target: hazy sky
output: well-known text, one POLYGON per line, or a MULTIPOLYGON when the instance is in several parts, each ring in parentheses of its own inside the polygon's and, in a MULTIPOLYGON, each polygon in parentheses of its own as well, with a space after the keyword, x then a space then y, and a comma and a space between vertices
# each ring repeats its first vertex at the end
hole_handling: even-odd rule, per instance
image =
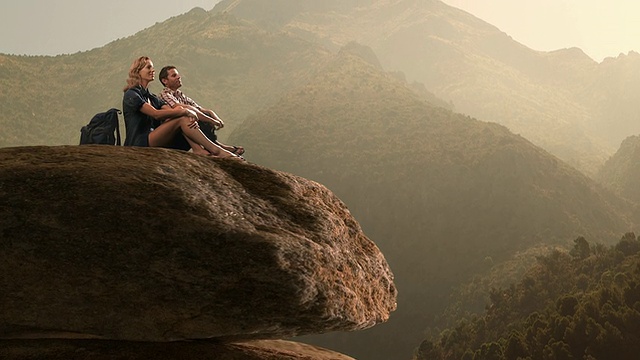
POLYGON ((632 0, 463 0, 442 0, 447 4, 464 10, 497 27, 517 41, 532 49, 547 51, 570 47, 578 47, 595 60, 600 61, 606 57, 615 57, 622 53, 633 51, 640 52, 640 2, 632 0))
MULTIPOLYGON (((197 6, 209 11, 220 0, 160 0, 142 1, 120 0, 5 0, 0 15, 0 53, 43 55, 53 55, 83 51, 102 46, 116 39, 129 36, 156 23, 186 12, 197 6)), ((605 57, 614 56, 634 50, 640 52, 640 1, 627 0, 443 0, 448 4, 469 12, 502 30, 517 41, 532 49, 546 51, 569 47, 579 47, 595 60, 600 61, 605 57)))
POLYGON ((89 50, 97 47, 101 47, 114 40, 133 35, 137 32, 169 18, 187 12, 196 6, 210 11, 219 0, 150 0, 146 1, 124 0, 4 0, 0 12, 0 53, 42 55, 54 55, 89 50))

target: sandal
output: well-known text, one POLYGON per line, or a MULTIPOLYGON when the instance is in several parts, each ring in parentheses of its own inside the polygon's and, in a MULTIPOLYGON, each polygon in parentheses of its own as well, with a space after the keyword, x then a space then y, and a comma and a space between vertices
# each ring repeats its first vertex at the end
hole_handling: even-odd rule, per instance
POLYGON ((243 155, 245 153, 245 149, 243 147, 233 146, 234 150, 229 152, 239 156, 243 155))

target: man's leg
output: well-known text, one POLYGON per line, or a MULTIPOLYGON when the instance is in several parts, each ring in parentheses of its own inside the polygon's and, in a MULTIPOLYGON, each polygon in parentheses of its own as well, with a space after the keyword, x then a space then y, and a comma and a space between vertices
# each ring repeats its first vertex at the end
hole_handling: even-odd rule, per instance
POLYGON ((182 135, 192 143, 202 146, 210 155, 221 157, 238 157, 211 141, 196 127, 194 128, 190 118, 186 117, 181 117, 166 121, 149 134, 149 146, 154 146, 165 147, 173 143, 175 137, 182 135))
POLYGON ((200 128, 203 133, 208 138, 213 142, 217 142, 217 136, 213 127, 210 123, 202 121, 200 121, 199 124, 200 128))
POLYGON ((222 143, 217 140, 217 136, 213 127, 210 123, 203 122, 199 122, 200 128, 207 138, 208 138, 213 142, 221 147, 226 150, 237 155, 242 155, 245 151, 243 147, 239 146, 233 146, 227 145, 222 143))

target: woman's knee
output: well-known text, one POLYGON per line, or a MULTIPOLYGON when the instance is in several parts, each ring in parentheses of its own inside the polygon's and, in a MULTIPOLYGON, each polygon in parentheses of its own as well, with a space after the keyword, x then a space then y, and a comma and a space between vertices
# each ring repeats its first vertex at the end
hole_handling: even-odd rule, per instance
POLYGON ((199 129, 199 127, 196 119, 186 116, 185 116, 175 119, 180 122, 180 126, 184 129, 184 127, 190 128, 193 129, 199 129))

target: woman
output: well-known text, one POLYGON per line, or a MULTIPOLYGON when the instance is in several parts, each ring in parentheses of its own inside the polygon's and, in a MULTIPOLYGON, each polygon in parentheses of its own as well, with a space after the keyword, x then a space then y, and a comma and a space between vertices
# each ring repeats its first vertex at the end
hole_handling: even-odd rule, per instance
POLYGON ((136 146, 167 147, 171 145, 178 136, 183 136, 188 141, 195 153, 224 158, 240 158, 209 140, 200 130, 198 126, 196 113, 191 110, 181 107, 172 108, 156 96, 148 91, 148 84, 156 78, 153 63, 149 57, 144 56, 135 59, 130 68, 127 83, 124 89, 123 108, 126 132, 125 146, 136 146))

